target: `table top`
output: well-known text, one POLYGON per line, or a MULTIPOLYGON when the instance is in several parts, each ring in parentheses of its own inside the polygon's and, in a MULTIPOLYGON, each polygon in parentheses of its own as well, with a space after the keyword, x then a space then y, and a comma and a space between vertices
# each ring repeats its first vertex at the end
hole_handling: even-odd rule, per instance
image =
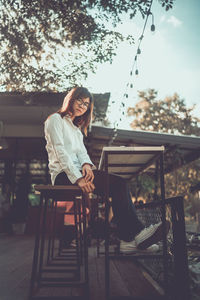
POLYGON ((118 147, 105 147, 102 149, 101 158, 99 164, 99 169, 102 170, 105 168, 105 155, 107 152, 108 158, 108 172, 117 174, 124 178, 129 179, 143 171, 144 171, 148 168, 155 168, 154 164, 159 155, 164 152, 165 149, 164 146, 145 146, 129 147, 122 146, 118 147))

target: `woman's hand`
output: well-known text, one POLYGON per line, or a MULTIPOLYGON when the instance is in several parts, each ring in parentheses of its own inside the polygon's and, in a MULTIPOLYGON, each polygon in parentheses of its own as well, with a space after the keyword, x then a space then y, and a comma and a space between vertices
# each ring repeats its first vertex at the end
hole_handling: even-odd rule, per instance
POLYGON ((83 178, 79 178, 76 182, 77 184, 81 189, 82 191, 88 193, 93 192, 93 191, 95 188, 94 184, 90 181, 86 182, 85 178, 81 177, 83 178))
POLYGON ((86 182, 93 182, 94 178, 94 174, 91 168, 91 165, 89 164, 84 164, 82 168, 82 174, 86 182))

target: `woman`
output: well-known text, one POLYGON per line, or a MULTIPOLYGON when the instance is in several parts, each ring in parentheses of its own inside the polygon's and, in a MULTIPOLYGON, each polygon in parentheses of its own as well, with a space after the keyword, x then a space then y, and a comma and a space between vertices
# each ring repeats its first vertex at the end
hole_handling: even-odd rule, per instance
MULTIPOLYGON (((45 127, 46 149, 48 153, 49 163, 49 168, 51 176, 52 185, 65 185, 75 184, 79 186, 84 192, 88 193, 92 192, 103 195, 104 188, 103 184, 104 180, 104 172, 96 170, 88 155, 83 142, 83 136, 82 132, 87 136, 87 129, 92 118, 93 104, 92 96, 86 88, 82 87, 75 87, 67 94, 61 107, 58 112, 49 116, 45 123, 45 127)), ((112 207, 115 221, 117 225, 120 241, 120 251, 126 253, 133 252, 138 249, 145 249, 150 251, 158 248, 154 244, 162 239, 162 228, 161 223, 152 225, 146 229, 136 216, 135 210, 126 181, 122 178, 113 174, 109 174, 110 190, 110 195, 112 198, 112 207)))

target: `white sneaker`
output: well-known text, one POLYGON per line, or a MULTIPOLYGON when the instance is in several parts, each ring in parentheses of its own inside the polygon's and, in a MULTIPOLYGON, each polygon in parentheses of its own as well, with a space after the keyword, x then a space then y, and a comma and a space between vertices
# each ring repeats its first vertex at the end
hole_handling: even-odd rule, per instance
MULTIPOLYGON (((135 240, 136 244, 139 249, 145 249, 154 244, 162 240, 163 237, 162 222, 155 224, 143 229, 135 238, 135 240)), ((170 222, 166 220, 166 234, 168 233, 170 226, 170 222)))
POLYGON ((154 244, 147 248, 143 250, 137 248, 136 241, 134 240, 130 242, 126 242, 121 240, 120 243, 120 252, 124 254, 128 254, 141 253, 147 253, 152 252, 154 253, 160 250, 160 249, 159 245, 155 244, 154 244))

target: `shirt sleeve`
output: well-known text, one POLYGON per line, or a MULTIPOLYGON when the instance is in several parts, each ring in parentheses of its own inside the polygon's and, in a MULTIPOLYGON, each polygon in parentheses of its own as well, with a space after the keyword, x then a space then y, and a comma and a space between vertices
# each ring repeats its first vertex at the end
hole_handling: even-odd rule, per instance
POLYGON ((80 150, 77 154, 79 161, 81 165, 82 166, 87 163, 88 164, 89 164, 95 168, 95 167, 90 158, 88 154, 85 146, 83 140, 83 135, 80 130, 80 141, 81 145, 80 150))
POLYGON ((69 153, 67 151, 64 146, 63 130, 63 126, 61 116, 60 118, 59 114, 54 114, 46 121, 45 126, 45 133, 48 135, 50 143, 51 143, 53 148, 55 152, 55 154, 63 170, 67 175, 70 181, 71 181, 73 185, 77 180, 78 179, 82 177, 82 175, 79 169, 74 165, 69 153))

